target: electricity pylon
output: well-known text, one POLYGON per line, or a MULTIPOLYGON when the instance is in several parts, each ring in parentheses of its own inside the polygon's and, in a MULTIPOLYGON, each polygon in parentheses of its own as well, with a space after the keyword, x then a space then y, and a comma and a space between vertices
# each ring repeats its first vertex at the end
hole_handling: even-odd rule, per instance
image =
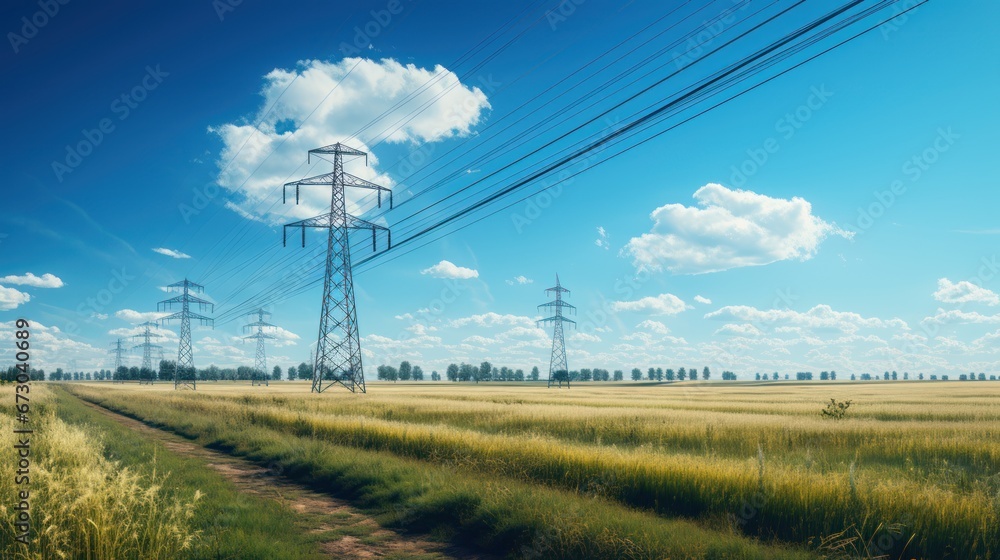
POLYGON ((257 321, 243 326, 244 332, 254 332, 248 336, 243 336, 244 340, 253 339, 257 339, 256 348, 255 367, 252 374, 252 386, 262 385, 269 386, 269 375, 267 369, 265 349, 265 339, 276 339, 273 335, 266 333, 264 329, 277 329, 275 325, 265 322, 265 317, 270 318, 271 314, 263 309, 259 309, 248 314, 248 316, 257 316, 257 321))
POLYGON ((547 296, 551 293, 555 292, 555 300, 538 306, 539 309, 553 310, 554 315, 540 320, 536 323, 544 325, 551 322, 554 326, 549 375, 547 387, 551 387, 555 382, 561 388, 564 381, 569 388, 569 373, 563 331, 563 323, 569 323, 575 326, 575 321, 565 318, 562 310, 566 309, 570 314, 575 313, 576 307, 562 300, 562 294, 571 292, 562 287, 557 274, 556 286, 545 290, 547 296))
POLYGON ((143 342, 133 347, 133 349, 143 348, 143 359, 140 371, 140 384, 153 384, 156 376, 152 369, 152 349, 162 349, 161 346, 150 343, 151 339, 157 339, 161 336, 151 332, 150 328, 159 326, 153 322, 146 322, 138 325, 140 327, 144 327, 144 332, 137 335, 133 335, 133 338, 141 338, 143 342))
POLYGON ((170 290, 179 290, 181 294, 172 298, 158 302, 158 311, 171 309, 176 305, 181 305, 181 310, 160 319, 161 323, 173 320, 180 320, 180 328, 178 350, 178 357, 174 372, 174 379, 175 389, 196 389, 196 383, 197 373, 194 366, 191 339, 191 319, 197 320, 202 326, 210 326, 214 328, 214 320, 210 318, 191 311, 191 304, 197 305, 199 311, 203 311, 207 308, 214 312, 214 303, 195 297, 192 293, 204 293, 204 286, 185 279, 166 287, 170 290))
POLYGON ((113 383, 124 383, 124 378, 119 375, 119 370, 122 366, 124 361, 123 356, 127 350, 123 345, 125 339, 119 338, 112 344, 112 348, 109 350, 109 354, 113 354, 115 356, 114 367, 112 374, 112 379, 113 383))
POLYGON ((320 156, 333 155, 333 172, 288 183, 283 186, 283 202, 286 201, 286 189, 294 185, 298 204, 300 187, 314 185, 330 186, 332 191, 330 211, 317 217, 286 224, 283 231, 283 244, 287 244, 287 227, 301 227, 302 243, 304 248, 306 227, 328 229, 326 263, 322 307, 313 372, 312 392, 321 392, 338 382, 351 391, 365 392, 365 385, 353 287, 349 238, 349 231, 353 229, 371 230, 373 251, 377 250, 376 235, 379 230, 387 232, 388 244, 391 248, 391 235, 389 229, 354 216, 346 212, 346 187, 353 187, 377 191, 379 207, 383 192, 388 193, 392 209, 392 191, 343 171, 343 156, 364 156, 368 160, 365 152, 338 143, 308 151, 307 161, 314 154, 320 156))

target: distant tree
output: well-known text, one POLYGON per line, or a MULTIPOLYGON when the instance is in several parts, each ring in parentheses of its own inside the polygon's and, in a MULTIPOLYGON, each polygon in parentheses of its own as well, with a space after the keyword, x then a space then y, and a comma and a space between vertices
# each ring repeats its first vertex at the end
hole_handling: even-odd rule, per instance
POLYGON ((890 379, 890 375, 888 371, 885 371, 883 375, 883 379, 885 380, 889 380, 890 379))
POLYGON ((773 380, 775 380, 775 381, 779 379, 779 375, 778 372, 774 372, 773 375, 773 380))
POLYGON ((472 380, 475 373, 475 368, 471 364, 463 363, 459 366, 458 376, 458 380, 464 382, 472 380))
POLYGON ((459 379, 459 367, 457 364, 451 363, 446 370, 446 376, 449 381, 457 382, 459 379))
POLYGON ((552 373, 552 381, 557 383, 560 388, 565 382, 568 387, 569 386, 570 380, 570 374, 565 370, 558 370, 553 372, 552 373))
POLYGON ((276 381, 280 381, 282 377, 282 371, 280 366, 276 365, 275 365, 272 370, 271 380, 272 379, 276 381))
POLYGON ((400 364, 398 371, 398 379, 404 381, 410 380, 412 373, 412 367, 409 361, 404 360, 400 364))
POLYGON ((655 368, 650 367, 647 371, 647 380, 652 381, 656 380, 656 372, 655 368))
POLYGON ((835 381, 836 379, 836 371, 831 370, 830 375, 830 379, 831 381, 835 381))
POLYGON ((588 368, 584 368, 580 370, 579 377, 580 381, 590 381, 592 378, 592 370, 588 368))
POLYGON ((790 375, 788 374, 784 374, 784 380, 788 380, 790 379, 790 375))
POLYGON ((686 379, 687 375, 687 371, 684 367, 680 367, 677 373, 677 377, 679 381, 683 381, 686 379))
POLYGON ((892 371, 891 375, 891 379, 894 381, 896 381, 898 379, 898 375, 896 371, 892 371))
POLYGON ((312 371, 313 367, 305 362, 301 362, 297 368, 297 375, 300 380, 308 380, 312 379, 313 372, 312 371))
POLYGON ((424 372, 420 366, 413 366, 411 373, 411 376, 414 381, 424 381, 424 372))
POLYGON ((440 381, 441 377, 439 373, 435 370, 433 370, 431 374, 431 381, 440 381))
POLYGON ((924 375, 923 373, 919 373, 918 376, 918 380, 924 380, 924 375))
POLYGON ((540 376, 540 374, 539 370, 537 366, 533 366, 531 371, 530 374, 530 379, 533 381, 538 381, 540 376))
POLYGON ((756 380, 760 381, 761 379, 761 375, 758 371, 756 374, 756 380))
POLYGON ((909 380, 909 376, 908 372, 904 372, 903 375, 903 380, 909 380))
POLYGON ((159 360, 158 378, 163 381, 173 380, 176 367, 176 362, 171 360, 159 360))
POLYGON ((702 372, 702 379, 705 380, 709 380, 711 374, 710 370, 708 366, 705 366, 702 372))
POLYGON ((295 366, 290 366, 287 370, 287 378, 290 382, 291 381, 295 380, 297 377, 297 370, 295 366))
POLYGON ((855 381, 856 380, 856 376, 855 374, 851 374, 851 381, 855 381))
POLYGON ((480 380, 487 381, 492 379, 493 372, 493 368, 492 364, 488 361, 483 361, 479 367, 479 374, 476 379, 478 381, 480 380))
POLYGON ((663 381, 664 375, 663 369, 661 368, 656 368, 656 380, 659 381, 663 381))
POLYGON ((979 373, 978 378, 979 381, 984 381, 986 380, 986 376, 985 373, 979 373))
POLYGON ((622 370, 615 370, 613 376, 613 380, 616 381, 622 381, 624 377, 624 374, 622 370))
POLYGON ((514 380, 518 382, 523 382, 525 379, 525 374, 523 370, 524 369, 517 369, 514 374, 514 380))
POLYGON ((665 377, 667 381, 674 381, 676 377, 676 374, 674 370, 668 367, 665 371, 665 377))
POLYGON ((632 381, 640 381, 642 378, 642 373, 640 369, 638 368, 633 368, 631 371, 631 377, 632 381))
POLYGON ((820 380, 825 381, 829 380, 829 372, 825 371, 822 371, 820 375, 820 380))

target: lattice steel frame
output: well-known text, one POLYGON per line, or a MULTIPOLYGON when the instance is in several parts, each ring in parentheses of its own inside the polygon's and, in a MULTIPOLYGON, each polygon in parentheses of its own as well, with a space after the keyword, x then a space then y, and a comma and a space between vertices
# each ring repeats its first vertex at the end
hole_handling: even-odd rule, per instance
POLYGON ((158 302, 158 311, 171 309, 176 305, 181 305, 181 310, 160 319, 161 324, 174 320, 180 320, 180 327, 178 349, 178 357, 174 372, 174 381, 175 389, 196 389, 197 374, 193 360, 193 351, 191 341, 191 319, 197 320, 202 326, 209 326, 214 328, 214 319, 190 311, 192 303, 198 307, 198 311, 204 311, 208 309, 214 313, 214 303, 195 297, 192 293, 204 293, 204 286, 185 279, 166 287, 171 291, 178 290, 182 293, 175 297, 158 302))
POLYGON ((383 194, 387 192, 392 209, 392 191, 343 171, 343 156, 362 156, 368 159, 365 152, 338 143, 308 151, 308 159, 313 155, 333 155, 333 172, 284 184, 282 202, 287 202, 287 188, 294 186, 298 204, 301 186, 327 185, 332 188, 330 212, 313 218, 286 224, 283 233, 283 244, 287 245, 287 228, 301 228, 302 246, 305 246, 305 228, 320 228, 328 230, 326 264, 322 305, 313 372, 312 392, 321 392, 338 382, 351 391, 366 392, 354 295, 349 240, 349 230, 371 230, 373 251, 377 251, 377 231, 386 231, 387 245, 391 248, 391 233, 389 229, 348 214, 346 210, 346 187, 361 188, 377 191, 379 207, 383 194))
POLYGON ((562 300, 562 294, 569 294, 570 290, 562 287, 557 274, 557 281, 555 286, 545 290, 547 296, 551 293, 555 293, 555 300, 539 305, 538 308, 553 312, 553 316, 538 320, 537 324, 542 325, 553 324, 553 339, 547 388, 557 383, 560 389, 564 381, 569 389, 569 371, 565 347, 563 323, 568 323, 575 326, 577 322, 564 317, 564 309, 570 314, 575 314, 576 307, 562 300))
POLYGON ((265 317, 270 318, 271 314, 263 309, 259 309, 248 314, 248 316, 257 316, 257 321, 243 326, 244 333, 249 332, 253 332, 253 334, 242 337, 246 340, 256 340, 256 345, 255 366, 252 375, 252 386, 256 386, 260 385, 269 386, 269 374, 267 370, 265 347, 265 340, 270 339, 275 339, 275 337, 265 332, 265 329, 277 329, 275 325, 265 322, 265 317))
POLYGON ((114 368, 112 371, 112 383, 124 383, 124 378, 119 376, 119 370, 122 366, 124 362, 123 357, 128 350, 123 346, 124 342, 124 338, 119 338, 114 342, 112 344, 112 348, 109 350, 109 354, 113 354, 115 357, 114 368))
POLYGON ((136 326, 144 327, 144 332, 133 336, 133 338, 140 338, 144 341, 131 349, 143 348, 143 359, 140 374, 139 383, 152 385, 158 376, 152 367, 152 349, 162 349, 162 346, 150 343, 151 340, 160 338, 160 335, 151 332, 151 328, 159 326, 154 322, 145 322, 136 326), (144 378, 144 372, 150 372, 144 378))

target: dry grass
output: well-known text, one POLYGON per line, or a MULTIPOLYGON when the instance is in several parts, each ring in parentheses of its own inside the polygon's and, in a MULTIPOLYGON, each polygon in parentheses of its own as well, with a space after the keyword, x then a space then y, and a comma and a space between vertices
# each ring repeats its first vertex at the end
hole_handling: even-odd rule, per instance
MULTIPOLYGON (((189 502, 165 498, 161 485, 165 477, 156 475, 144 477, 103 457, 101 443, 82 428, 72 426, 37 408, 32 420, 30 485, 16 486, 11 472, 0 475, 0 518, 0 557, 7 559, 107 559, 120 558, 175 559, 189 550, 196 535, 188 525, 199 494, 195 489, 189 502), (15 514, 12 501, 17 491, 29 488, 34 533, 28 547, 15 541, 12 522, 15 514)), ((0 415, 0 442, 9 451, 15 443, 15 422, 10 415, 0 415)), ((36 401, 45 399, 44 389, 36 384, 32 393, 36 401)), ((0 394, 5 400, 13 401, 12 391, 4 389, 0 394)))
POLYGON ((602 496, 624 506, 695 518, 712 526, 722 523, 747 534, 799 543, 835 542, 838 535, 863 535, 891 558, 905 553, 927 557, 996 558, 1000 556, 1000 385, 987 383, 929 383, 709 385, 687 383, 670 386, 580 385, 567 392, 531 386, 430 384, 372 385, 368 395, 309 395, 305 385, 281 383, 264 390, 225 384, 204 384, 198 394, 134 387, 109 390, 77 387, 81 395, 156 421, 211 437, 223 437, 229 425, 250 426, 451 466, 468 471, 602 496), (823 420, 820 412, 830 397, 855 402, 844 421, 823 420), (200 428, 199 416, 217 419, 216 427, 200 428))

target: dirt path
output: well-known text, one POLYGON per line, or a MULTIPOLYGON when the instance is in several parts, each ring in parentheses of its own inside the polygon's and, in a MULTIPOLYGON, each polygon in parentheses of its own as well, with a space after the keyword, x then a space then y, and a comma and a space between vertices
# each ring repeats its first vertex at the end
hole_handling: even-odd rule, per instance
POLYGON ((476 556, 459 553, 442 544, 427 541, 407 539, 395 532, 380 526, 374 519, 357 511, 346 502, 312 490, 249 461, 194 444, 175 434, 149 426, 137 420, 119 414, 81 399, 88 406, 127 427, 159 443, 176 454, 199 459, 233 483, 239 491, 280 502, 298 514, 300 525, 310 532, 326 534, 319 537, 321 551, 333 558, 341 559, 416 558, 425 559, 478 558, 476 556))

